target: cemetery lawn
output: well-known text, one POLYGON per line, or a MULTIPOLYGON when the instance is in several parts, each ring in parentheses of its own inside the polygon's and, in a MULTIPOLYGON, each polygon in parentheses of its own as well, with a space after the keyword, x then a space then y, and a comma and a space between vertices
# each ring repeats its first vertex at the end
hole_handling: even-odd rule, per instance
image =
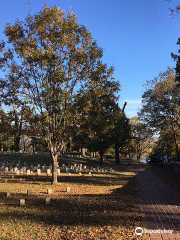
MULTIPOLYGON (((0 186, 0 239, 7 240, 7 239, 14 240, 48 239, 55 240, 59 239, 66 240, 84 240, 125 239, 129 240, 134 239, 139 239, 134 231, 137 226, 144 227, 144 217, 139 204, 140 202, 136 185, 136 177, 134 172, 126 165, 122 165, 115 168, 115 172, 111 173, 98 173, 93 176, 86 174, 79 175, 74 173, 70 176, 66 173, 62 173, 58 180, 60 183, 56 186, 50 185, 50 178, 43 174, 40 176, 33 175, 29 176, 15 176, 12 180, 11 175, 5 178, 9 181, 4 183, 5 176, 1 175, 0 186), (51 188, 53 192, 49 196, 51 199, 51 205, 45 205, 45 197, 47 197, 47 188, 51 188), (26 200, 25 206, 19 207, 18 204, 21 198, 26 200), (32 189, 32 195, 27 196, 27 189, 32 189), (6 192, 10 192, 11 196, 6 198, 6 192), (66 187, 71 187, 70 192, 66 192, 66 187), (20 178, 23 178, 22 182, 18 182, 20 178)), ((78 163, 81 162, 88 160, 78 159, 78 163)), ((75 162, 76 158, 71 161, 75 162)), ((107 161, 105 164, 109 164, 107 161)))
POLYGON ((166 167, 162 165, 157 165, 157 164, 155 165, 151 165, 148 169, 150 170, 162 180, 166 183, 171 187, 175 189, 179 192, 180 192, 180 177, 179 173, 177 173, 174 171, 169 167, 168 166, 166 167))

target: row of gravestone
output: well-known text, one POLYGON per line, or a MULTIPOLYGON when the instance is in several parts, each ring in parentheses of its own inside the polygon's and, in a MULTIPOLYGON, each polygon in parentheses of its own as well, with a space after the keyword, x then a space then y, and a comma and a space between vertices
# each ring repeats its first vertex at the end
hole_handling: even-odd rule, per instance
MULTIPOLYGON (((24 206, 25 204, 25 199, 19 199, 19 206, 24 206)), ((50 200, 51 200, 49 196, 45 198, 45 202, 46 204, 50 204, 50 200)), ((51 190, 53 189, 47 189, 47 194, 50 195, 51 195, 53 191, 51 190)), ((32 191, 31 190, 27 190, 27 194, 28 196, 32 195, 32 191)), ((6 192, 6 197, 8 197, 8 199, 11 195, 11 193, 10 192, 6 192)), ((66 192, 70 192, 71 190, 71 188, 70 187, 66 187, 66 192)))
MULTIPOLYGON (((48 166, 44 165, 42 167, 39 163, 38 166, 36 166, 31 165, 28 169, 27 166, 23 167, 21 167, 21 169, 19 164, 16 165, 13 169, 11 165, 9 168, 4 165, 6 164, 3 164, 0 168, 1 171, 4 171, 5 175, 8 175, 9 173, 18 175, 23 174, 30 175, 36 173, 37 175, 41 175, 41 173, 46 172, 48 176, 49 175, 50 175, 52 171, 52 165, 48 166)), ((97 172, 108 173, 112 173, 115 171, 111 168, 100 168, 98 165, 96 168, 91 166, 92 167, 87 167, 86 165, 78 164, 70 165, 66 166, 65 164, 62 164, 62 168, 58 166, 57 173, 59 176, 61 172, 70 173, 77 173, 81 174, 81 172, 84 173, 89 173, 93 172, 93 173, 97 172)))

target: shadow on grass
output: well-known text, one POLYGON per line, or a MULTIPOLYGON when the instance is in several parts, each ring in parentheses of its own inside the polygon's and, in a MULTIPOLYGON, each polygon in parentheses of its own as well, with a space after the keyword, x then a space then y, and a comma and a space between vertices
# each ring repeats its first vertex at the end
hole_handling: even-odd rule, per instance
MULTIPOLYGON (((127 182, 129 178, 134 177, 132 176, 120 174, 110 175, 105 176, 100 174, 99 176, 95 175, 96 176, 87 176, 89 175, 83 176, 59 176, 58 178, 58 182, 61 183, 75 183, 91 185, 99 185, 103 186, 118 185, 120 180, 123 182, 121 183, 127 182)), ((21 176, 15 176, 15 178, 7 177, 5 178, 4 176, 1 180, 1 183, 4 183, 4 180, 7 179, 7 183, 15 183, 28 184, 26 183, 35 184, 40 184, 43 182, 47 183, 45 184, 51 183, 51 181, 52 177, 42 176, 31 176, 23 175, 21 176)))
POLYGON ((13 218, 17 220, 21 220, 26 219, 37 222, 48 224, 75 226, 80 225, 102 226, 107 225, 117 226, 122 225, 126 226, 135 224, 141 221, 141 211, 139 208, 138 203, 139 199, 136 187, 136 182, 135 177, 129 179, 129 182, 123 188, 119 188, 113 191, 109 194, 95 194, 73 195, 69 194, 60 196, 60 199, 53 199, 52 195, 51 205, 45 205, 45 196, 40 196, 30 195, 32 196, 23 195, 26 200, 26 205, 22 207, 18 207, 18 202, 22 194, 13 194, 11 197, 7 198, 4 196, 0 196, 1 205, 4 210, 0 212, 0 217, 1 221, 7 221, 8 218, 13 218))

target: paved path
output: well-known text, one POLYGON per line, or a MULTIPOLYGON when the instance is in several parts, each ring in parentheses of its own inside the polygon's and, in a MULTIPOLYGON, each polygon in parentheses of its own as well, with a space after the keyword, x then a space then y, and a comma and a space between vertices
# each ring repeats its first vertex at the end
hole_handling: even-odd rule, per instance
POLYGON ((155 230, 159 229, 164 230, 164 229, 169 230, 173 230, 172 234, 170 233, 153 233, 145 235, 145 239, 164 240, 168 239, 180 240, 180 194, 171 188, 151 172, 142 168, 137 168, 138 182, 138 187, 139 193, 141 198, 142 208, 144 212, 147 225, 146 230, 155 230))

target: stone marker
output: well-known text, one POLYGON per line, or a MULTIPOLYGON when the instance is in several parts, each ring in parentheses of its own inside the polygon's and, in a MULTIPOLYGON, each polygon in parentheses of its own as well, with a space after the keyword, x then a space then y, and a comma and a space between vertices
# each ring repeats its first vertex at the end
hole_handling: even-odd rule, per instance
POLYGON ((67 187, 66 190, 66 192, 70 192, 71 188, 70 190, 70 187, 67 187))
POLYGON ((51 170, 49 169, 47 169, 47 175, 48 177, 51 173, 51 170))
POLYGON ((47 194, 52 194, 52 189, 47 189, 47 194))
POLYGON ((19 201, 19 205, 20 207, 24 205, 25 205, 25 199, 20 199, 19 201))
POLYGON ((6 192, 6 197, 10 197, 11 193, 10 192, 6 192))
POLYGON ((27 190, 27 194, 28 196, 32 195, 32 191, 31 190, 27 190))
POLYGON ((60 175, 60 169, 57 169, 57 173, 59 177, 60 175))
POLYGON ((41 170, 39 169, 37 169, 37 175, 39 176, 41 174, 41 170))
POLYGON ((47 205, 50 204, 50 199, 51 198, 47 197, 45 198, 45 202, 47 205))
POLYGON ((28 175, 32 174, 30 173, 32 172, 28 169, 26 173, 28 175))

